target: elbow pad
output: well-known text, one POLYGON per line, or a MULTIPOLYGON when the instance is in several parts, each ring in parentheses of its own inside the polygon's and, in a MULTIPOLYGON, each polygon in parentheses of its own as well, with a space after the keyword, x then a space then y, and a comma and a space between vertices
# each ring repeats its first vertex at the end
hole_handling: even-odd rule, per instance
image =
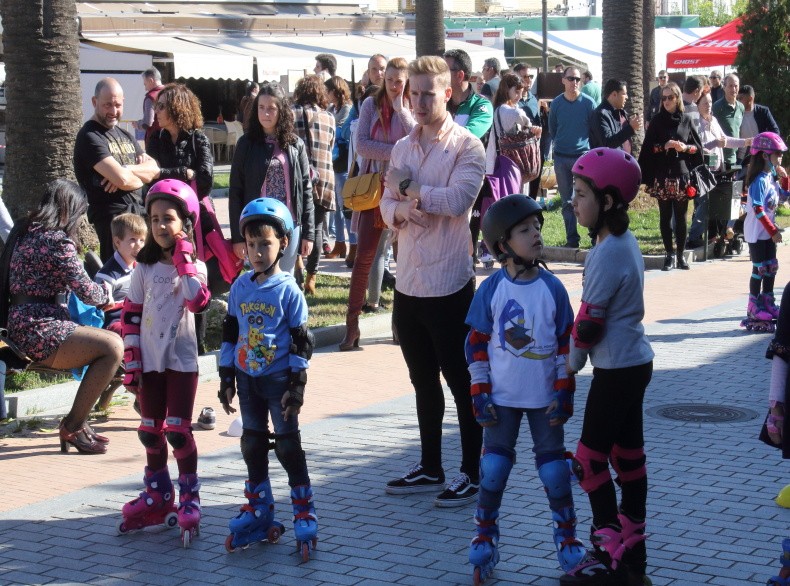
POLYGON ((296 328, 291 328, 290 331, 291 338, 290 353, 305 359, 308 360, 312 357, 314 346, 314 335, 308 328, 306 324, 303 324, 296 328))
POLYGON ((123 338, 130 336, 139 336, 142 317, 143 305, 131 302, 127 296, 123 303, 121 314, 121 334, 123 338))
POLYGON ((595 306, 583 301, 573 326, 572 334, 576 347, 582 349, 589 349, 599 342, 603 335, 606 313, 605 308, 599 306, 595 306))
MULTIPOLYGON (((184 278, 199 284, 199 288, 192 298, 186 300, 186 308, 193 313, 199 313, 206 309, 211 299, 211 294, 206 284, 199 282, 195 277, 189 276, 184 277, 184 278)), ((191 289, 190 284, 192 283, 188 283, 186 288, 191 289)))
POLYGON ((223 320, 222 329, 222 343, 228 343, 235 347, 239 336, 239 325, 236 317, 226 314, 223 320))

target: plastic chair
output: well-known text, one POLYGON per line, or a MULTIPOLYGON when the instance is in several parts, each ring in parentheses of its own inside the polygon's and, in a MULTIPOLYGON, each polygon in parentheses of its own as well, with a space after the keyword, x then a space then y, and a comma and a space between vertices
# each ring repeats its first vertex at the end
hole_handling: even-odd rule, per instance
POLYGON ((243 134, 243 127, 241 123, 237 121, 226 122, 227 130, 227 137, 225 143, 228 156, 228 161, 232 161, 233 155, 237 141, 243 134))

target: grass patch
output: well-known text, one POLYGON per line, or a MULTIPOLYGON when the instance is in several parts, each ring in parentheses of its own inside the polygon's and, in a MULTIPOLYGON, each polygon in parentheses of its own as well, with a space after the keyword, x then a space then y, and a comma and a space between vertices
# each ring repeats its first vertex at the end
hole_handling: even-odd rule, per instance
POLYGON ((215 173, 213 179, 213 189, 229 188, 229 173, 215 173))
POLYGON ((5 394, 11 394, 28 389, 41 388, 70 381, 74 379, 67 373, 54 373, 30 371, 22 372, 8 372, 6 379, 5 394))
MULTIPOLYGON (((319 273, 317 277, 316 295, 310 295, 306 296, 309 312, 308 327, 315 328, 345 323, 345 319, 348 302, 350 278, 319 273)), ((392 308, 393 291, 382 291, 381 300, 388 308, 392 308)), ((364 317, 368 314, 362 313, 360 317, 364 317)))

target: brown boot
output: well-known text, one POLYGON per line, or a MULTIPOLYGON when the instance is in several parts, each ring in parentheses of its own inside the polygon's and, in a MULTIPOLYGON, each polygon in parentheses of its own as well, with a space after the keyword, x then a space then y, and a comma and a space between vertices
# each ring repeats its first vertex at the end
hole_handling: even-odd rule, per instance
POLYGON ((342 242, 340 243, 336 242, 332 250, 325 257, 329 259, 333 259, 338 257, 342 258, 346 258, 347 252, 346 243, 342 242))
POLYGON ((349 250, 345 260, 345 263, 348 268, 353 268, 357 250, 357 246, 358 245, 354 244, 349 245, 349 250))
POLYGON ((316 273, 311 273, 307 272, 304 284, 304 293, 307 295, 315 295, 316 291, 316 273))
POLYGON ((356 317, 347 317, 346 322, 346 334, 338 349, 342 352, 348 351, 359 347, 360 333, 358 322, 358 316, 356 317))

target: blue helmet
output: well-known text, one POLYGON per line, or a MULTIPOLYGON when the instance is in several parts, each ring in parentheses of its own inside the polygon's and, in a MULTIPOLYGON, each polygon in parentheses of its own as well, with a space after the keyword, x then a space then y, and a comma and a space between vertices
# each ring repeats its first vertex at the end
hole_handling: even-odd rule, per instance
POLYGON ((261 221, 273 227, 281 239, 284 235, 290 239, 294 228, 294 224, 292 216, 285 204, 278 200, 271 198, 258 198, 249 202, 243 209, 240 216, 239 227, 241 233, 243 236, 246 225, 252 221, 261 221))

